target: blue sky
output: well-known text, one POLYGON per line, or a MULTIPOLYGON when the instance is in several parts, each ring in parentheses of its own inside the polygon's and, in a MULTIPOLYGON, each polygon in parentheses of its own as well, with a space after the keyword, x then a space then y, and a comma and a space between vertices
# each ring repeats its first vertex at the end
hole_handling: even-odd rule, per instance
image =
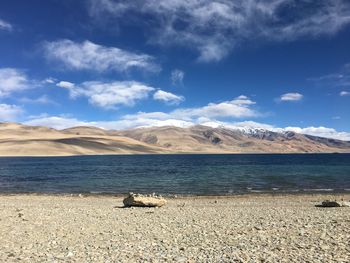
POLYGON ((0 121, 11 121, 62 128, 80 125, 92 125, 109 129, 122 129, 143 126, 175 125, 185 127, 195 124, 203 124, 213 126, 222 125, 233 128, 256 127, 279 131, 290 130, 310 134, 350 140, 350 2, 345 0, 295 1, 291 0, 253 1, 235 0, 231 1, 185 0, 114 1, 110 0, 68 1, 53 0, 41 1, 4 0, 0 2, 0 121))

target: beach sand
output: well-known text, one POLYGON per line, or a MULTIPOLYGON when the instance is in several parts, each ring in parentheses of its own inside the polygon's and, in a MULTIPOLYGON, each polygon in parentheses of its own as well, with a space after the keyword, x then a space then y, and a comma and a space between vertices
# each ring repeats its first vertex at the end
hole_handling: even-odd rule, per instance
MULTIPOLYGON (((251 195, 228 197, 207 197, 197 198, 193 197, 170 199, 165 207, 158 208, 118 208, 122 203, 122 197, 102 196, 91 196, 85 197, 71 196, 19 195, 1 195, 0 200, 0 262, 350 262, 350 208, 319 208, 314 206, 321 201, 335 196, 325 195, 251 195)), ((350 195, 341 195, 344 199, 350 200, 350 195)))

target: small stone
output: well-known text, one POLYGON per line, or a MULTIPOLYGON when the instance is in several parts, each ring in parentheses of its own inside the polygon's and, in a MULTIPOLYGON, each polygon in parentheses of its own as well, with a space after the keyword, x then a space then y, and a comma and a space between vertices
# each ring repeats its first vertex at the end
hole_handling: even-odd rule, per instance
POLYGON ((330 247, 327 245, 322 245, 319 247, 323 250, 328 250, 330 247))
POLYGON ((187 258, 183 257, 176 257, 175 260, 177 262, 186 262, 187 260, 187 258))
POLYGON ((344 201, 338 201, 334 200, 336 201, 324 200, 326 201, 323 201, 321 205, 317 205, 317 206, 324 207, 350 207, 350 202, 344 201))

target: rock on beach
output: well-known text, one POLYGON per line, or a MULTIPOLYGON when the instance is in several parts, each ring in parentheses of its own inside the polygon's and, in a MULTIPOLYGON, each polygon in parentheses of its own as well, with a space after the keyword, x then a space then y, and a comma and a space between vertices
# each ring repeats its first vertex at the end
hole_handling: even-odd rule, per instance
POLYGON ((162 197, 154 194, 150 195, 146 195, 130 193, 129 194, 123 201, 124 206, 126 207, 130 207, 134 206, 139 207, 160 207, 166 204, 167 201, 162 197))
POLYGON ((326 201, 323 201, 321 205, 317 205, 317 206, 322 207, 350 207, 350 202, 342 201, 338 201, 334 200, 336 201, 324 200, 326 201))

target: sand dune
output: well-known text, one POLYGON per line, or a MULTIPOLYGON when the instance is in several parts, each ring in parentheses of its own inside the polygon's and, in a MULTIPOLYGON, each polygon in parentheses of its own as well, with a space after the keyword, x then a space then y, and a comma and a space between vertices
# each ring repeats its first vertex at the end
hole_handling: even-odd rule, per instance
POLYGON ((15 123, 0 123, 0 156, 56 156, 79 155, 126 154, 179 153, 296 153, 319 152, 350 152, 350 143, 342 141, 292 133, 281 134, 267 131, 251 134, 247 134, 239 131, 201 126, 195 126, 190 128, 164 127, 141 128, 137 129, 120 131, 110 131, 92 127, 78 127, 62 130, 56 130, 51 128, 39 126, 28 126, 15 123))

